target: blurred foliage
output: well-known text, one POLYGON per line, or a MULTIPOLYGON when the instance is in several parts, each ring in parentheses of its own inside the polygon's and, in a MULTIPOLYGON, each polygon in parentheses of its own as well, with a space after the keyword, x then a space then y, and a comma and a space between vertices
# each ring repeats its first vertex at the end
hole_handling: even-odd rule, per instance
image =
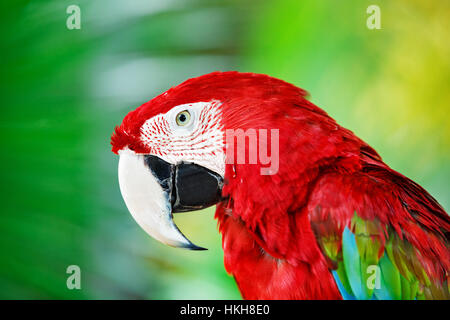
POLYGON ((4 207, 0 216, 0 298, 182 299, 240 298, 234 280, 224 271, 220 237, 213 216, 213 208, 200 212, 176 215, 176 223, 193 242, 210 249, 205 252, 194 252, 166 247, 149 238, 132 219, 123 203, 117 183, 117 157, 110 152, 109 139, 112 130, 130 110, 185 79, 217 70, 234 70, 266 73, 294 83, 310 92, 313 101, 376 148, 388 164, 420 183, 434 195, 446 209, 450 207, 449 186, 450 177, 449 80, 449 1, 442 1, 434 4, 418 1, 345 1, 336 6, 333 0, 305 1, 287 0, 279 1, 137 0, 55 1, 35 0, 2 3, 0 21, 2 70, 0 79, 1 105, 0 125, 2 181, 0 196, 4 207), (366 9, 369 4, 378 4, 381 8, 382 30, 366 29, 366 9), (68 290, 66 268, 72 264, 80 265, 82 273, 82 290, 68 290), (82 30, 68 30, 66 8, 72 4, 80 5, 82 15, 82 30))

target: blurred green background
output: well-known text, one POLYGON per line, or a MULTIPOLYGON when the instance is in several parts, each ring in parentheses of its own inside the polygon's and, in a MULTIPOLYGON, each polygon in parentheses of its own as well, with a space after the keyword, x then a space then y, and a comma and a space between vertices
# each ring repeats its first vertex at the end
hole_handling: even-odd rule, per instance
POLYGON ((185 79, 217 70, 234 70, 264 73, 292 82, 310 92, 312 101, 373 146, 389 165, 421 184, 449 211, 450 207, 450 120, 449 114, 450 46, 449 37, 450 1, 324 0, 223 1, 207 0, 122 0, 68 1, 22 0, 2 3, 0 24, 1 42, 1 102, 0 135, 1 143, 0 298, 118 299, 232 299, 241 297, 232 278, 224 272, 220 237, 213 216, 213 209, 176 216, 177 225, 195 243, 210 249, 205 252, 192 252, 163 246, 146 235, 128 213, 120 194, 117 178, 118 157, 110 152, 109 140, 113 129, 129 111, 185 79), (81 30, 66 29, 66 7, 76 3, 81 9, 81 30), (381 30, 368 30, 366 8, 372 4, 380 5, 381 13, 381 30), (81 290, 68 290, 66 268, 73 263, 81 268, 81 290))

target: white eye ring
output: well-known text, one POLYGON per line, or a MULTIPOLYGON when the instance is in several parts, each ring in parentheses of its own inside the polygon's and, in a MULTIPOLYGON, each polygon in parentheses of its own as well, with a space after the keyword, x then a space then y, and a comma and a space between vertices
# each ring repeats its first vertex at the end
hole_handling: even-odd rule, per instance
POLYGON ((200 117, 201 114, 205 108, 210 106, 211 102, 198 102, 194 103, 190 103, 179 105, 174 107, 166 114, 164 116, 169 123, 172 134, 176 136, 187 136, 193 133, 199 125, 201 120, 200 117))
POLYGON ((191 134, 195 129, 198 124, 198 115, 201 110, 196 104, 183 104, 185 105, 180 105, 171 110, 169 114, 167 115, 169 120, 170 126, 174 135, 181 136, 185 136, 191 134))
POLYGON ((187 110, 183 110, 176 115, 175 120, 176 124, 181 127, 186 126, 190 123, 191 119, 191 115, 189 111, 187 110))

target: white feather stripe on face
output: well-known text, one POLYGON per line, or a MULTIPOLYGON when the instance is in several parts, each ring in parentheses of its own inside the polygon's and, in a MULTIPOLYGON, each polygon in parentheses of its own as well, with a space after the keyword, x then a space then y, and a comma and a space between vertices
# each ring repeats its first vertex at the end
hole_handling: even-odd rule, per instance
POLYGON ((151 150, 149 154, 157 156, 166 161, 172 164, 177 164, 181 162, 191 162, 211 170, 219 174, 223 177, 225 172, 224 135, 223 127, 221 121, 221 103, 217 101, 184 104, 176 106, 164 114, 160 114, 149 119, 145 122, 141 128, 141 139, 146 146, 151 150), (190 113, 190 122, 183 126, 177 125, 176 118, 179 113, 186 110, 190 113))
POLYGON ((174 247, 189 247, 193 245, 179 230, 173 221, 172 217, 170 201, 167 194, 163 189, 148 167, 145 166, 143 155, 138 155, 127 149, 119 151, 120 158, 118 170, 120 190, 127 207, 129 211, 135 220, 148 234, 161 242, 174 247))

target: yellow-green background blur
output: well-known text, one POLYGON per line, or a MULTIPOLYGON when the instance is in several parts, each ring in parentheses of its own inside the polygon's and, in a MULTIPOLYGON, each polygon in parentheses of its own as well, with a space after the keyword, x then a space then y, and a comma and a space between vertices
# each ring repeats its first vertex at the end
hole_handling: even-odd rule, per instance
POLYGON ((0 7, 1 59, 0 166, 0 298, 177 299, 210 299, 241 298, 232 277, 225 273, 220 239, 213 216, 213 208, 200 212, 176 215, 176 223, 193 242, 210 250, 198 252, 171 248, 158 243, 141 230, 127 211, 120 194, 117 178, 118 157, 110 152, 109 140, 113 129, 129 111, 185 79, 218 70, 233 70, 264 73, 289 81, 309 91, 312 101, 324 109, 342 125, 350 129, 373 146, 390 166, 421 184, 449 211, 450 207, 450 98, 450 41, 449 37, 450 1, 372 0, 337 1, 311 0, 264 1, 250 0, 90 0, 28 1, 3 1, 0 7), (81 267, 81 290, 68 290, 66 286, 66 267, 73 264, 81 267), (366 8, 372 4, 380 5, 382 30, 368 30, 366 8), (68 30, 66 9, 71 3, 81 7, 81 30, 68 30))

